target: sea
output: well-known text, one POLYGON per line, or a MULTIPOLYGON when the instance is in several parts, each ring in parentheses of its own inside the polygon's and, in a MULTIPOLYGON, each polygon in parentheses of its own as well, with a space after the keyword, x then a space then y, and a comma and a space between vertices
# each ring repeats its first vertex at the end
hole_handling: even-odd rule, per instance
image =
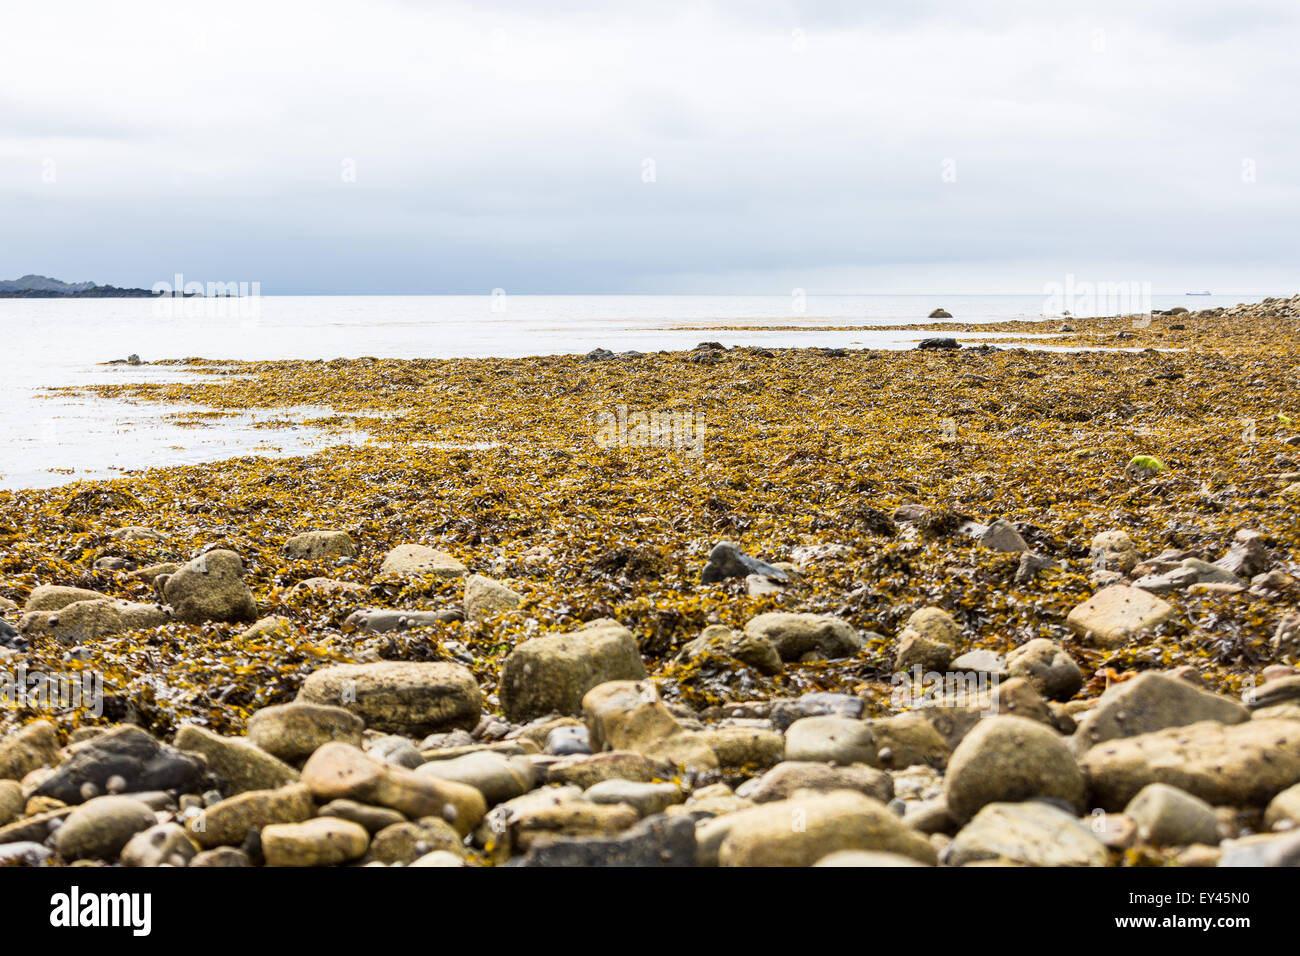
MULTIPOLYGON (((1028 295, 752 295, 509 295, 498 293, 474 296, 260 296, 178 299, 0 299, 0 334, 9 357, 0 398, 0 489, 49 488, 86 480, 116 477, 141 469, 199 463, 250 454, 274 456, 301 455, 339 442, 340 438, 298 423, 324 413, 320 408, 284 408, 210 420, 195 428, 179 422, 192 408, 63 394, 52 389, 110 383, 182 381, 198 375, 181 367, 148 364, 161 359, 276 359, 496 357, 584 353, 600 346, 614 351, 688 349, 705 339, 733 345, 905 349, 925 335, 917 330, 865 331, 844 326, 922 324, 934 308, 944 308, 956 321, 976 323, 1061 316, 1059 297, 1028 295), (292 423, 289 427, 259 427, 268 417, 292 423), (143 364, 109 364, 136 355, 143 364)), ((1193 310, 1259 300, 1261 295, 1178 296, 1150 295, 1150 308, 1162 310, 1181 305, 1193 310)))

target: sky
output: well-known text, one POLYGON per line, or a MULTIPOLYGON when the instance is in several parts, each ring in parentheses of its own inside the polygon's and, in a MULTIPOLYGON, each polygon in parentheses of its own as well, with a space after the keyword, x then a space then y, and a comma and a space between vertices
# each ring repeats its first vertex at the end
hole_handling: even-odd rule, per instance
POLYGON ((320 0, 314 2, 45 0, 5 7, 0 34, 0 279, 29 273, 147 288, 160 281, 259 282, 263 293, 773 293, 1038 292, 1072 274, 1077 281, 1150 283, 1155 293, 1197 290, 1290 295, 1300 291, 1299 5, 1293 0, 1098 2, 1084 5, 1031 2, 675 2, 320 0))

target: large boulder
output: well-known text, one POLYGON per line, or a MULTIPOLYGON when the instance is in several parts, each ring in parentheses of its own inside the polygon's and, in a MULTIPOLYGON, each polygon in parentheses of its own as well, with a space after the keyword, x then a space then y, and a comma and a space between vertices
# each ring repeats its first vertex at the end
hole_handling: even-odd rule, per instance
POLYGON ((1196 843, 1214 845, 1219 842, 1218 820, 1213 807, 1198 798, 1179 789, 1160 783, 1152 783, 1143 788, 1126 807, 1124 813, 1136 825, 1138 837, 1141 841, 1159 846, 1182 846, 1196 843))
POLYGON ((1227 724, 1243 723, 1251 718, 1248 710, 1238 702, 1200 688, 1186 680, 1159 672, 1149 672, 1110 687, 1080 720, 1071 743, 1076 753, 1082 753, 1100 742, 1209 720, 1227 724))
POLYGON ((853 656, 862 648, 864 641, 852 625, 833 616, 805 613, 772 612, 759 615, 747 622, 744 633, 751 638, 766 641, 774 645, 782 661, 797 661, 807 656, 823 659, 833 659, 853 656))
POLYGON ((361 747, 365 721, 345 708, 320 704, 294 702, 264 708, 254 713, 247 722, 247 732, 250 741, 268 753, 290 764, 297 764, 309 757, 319 746, 332 741, 341 741, 361 747))
POLYGON ((202 755, 210 769, 225 782, 227 796, 250 790, 274 789, 296 781, 298 777, 297 771, 244 738, 223 737, 195 724, 183 724, 177 733, 174 743, 178 750, 202 755))
POLYGON ((984 718, 965 736, 950 758, 944 784, 944 791, 950 812, 959 822, 968 820, 989 803, 1024 801, 1038 797, 1058 799, 1079 810, 1083 806, 1085 790, 1083 777, 1066 743, 1058 733, 1037 722, 1020 717, 998 717, 984 718))
POLYGON ((157 822, 154 812, 148 805, 131 797, 110 795, 93 798, 75 809, 56 831, 55 848, 66 861, 84 858, 114 859, 134 835, 151 827, 157 822))
POLYGON ((897 853, 930 865, 937 862, 936 852, 926 838, 903 823, 900 818, 879 801, 852 791, 836 791, 827 794, 803 795, 793 799, 773 802, 729 815, 727 829, 718 852, 718 862, 724 866, 811 866, 833 851, 855 849, 897 853))
POLYGON ((1054 700, 1068 700, 1083 686, 1083 676, 1079 667, 1060 644, 1045 638, 1035 638, 1010 652, 1005 660, 1009 677, 1026 679, 1044 698, 1054 700))
POLYGON ((539 636, 520 643, 507 657, 502 667, 499 695, 507 719, 518 723, 553 713, 568 715, 580 713, 584 695, 594 687, 608 681, 645 679, 646 671, 632 633, 613 619, 598 619, 577 631, 539 636))
POLYGON ((1094 803, 1106 810, 1120 810, 1149 783, 1164 783, 1187 792, 1215 806, 1264 806, 1277 794, 1300 781, 1300 721, 1281 719, 1257 719, 1232 725, 1208 721, 1105 742, 1088 750, 1079 760, 1094 803))
POLYGON ((383 661, 374 663, 333 665, 309 674, 298 694, 298 702, 342 707, 362 718, 369 729, 416 736, 459 728, 469 730, 477 726, 482 710, 482 695, 473 674, 462 665, 440 662, 383 661))
POLYGON ((56 763, 59 746, 54 725, 47 721, 42 720, 29 723, 22 728, 0 739, 0 780, 20 780, 32 770, 56 763))
POLYGON ((71 755, 37 786, 34 795, 51 797, 70 804, 78 804, 94 796, 109 793, 108 782, 119 777, 120 790, 126 793, 175 789, 183 794, 195 792, 207 769, 204 759, 160 743, 145 730, 130 724, 118 726, 71 748, 71 755))
POLYGON ((162 588, 163 595, 178 620, 187 623, 202 623, 207 621, 252 623, 257 617, 256 600, 243 580, 243 561, 234 551, 218 549, 208 552, 185 564, 165 579, 162 588))

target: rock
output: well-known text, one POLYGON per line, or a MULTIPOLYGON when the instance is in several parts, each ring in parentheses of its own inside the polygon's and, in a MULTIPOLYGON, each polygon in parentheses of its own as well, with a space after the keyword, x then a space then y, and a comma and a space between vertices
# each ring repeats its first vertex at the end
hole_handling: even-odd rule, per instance
POLYGON ((596 685, 615 680, 641 680, 647 676, 635 640, 630 631, 611 619, 599 619, 574 632, 544 635, 520 642, 507 657, 502 667, 499 692, 502 707, 508 720, 519 722, 553 713, 574 714, 581 710, 583 696, 596 685))
POLYGON ((937 318, 952 318, 952 315, 942 308, 936 308, 929 314, 928 318, 934 319, 937 318))
POLYGON ((491 578, 481 575, 471 575, 466 582, 464 597, 464 613, 467 620, 474 621, 481 621, 512 610, 519 606, 523 599, 521 595, 491 578))
POLYGON ((369 834, 359 825, 337 818, 321 817, 299 823, 273 824, 263 828, 261 835, 261 846, 268 866, 328 866, 360 858, 366 853, 370 843, 369 834))
POLYGON ((1218 867, 1300 867, 1300 833, 1292 833, 1281 836, 1265 835, 1261 834, 1237 840, 1226 841, 1221 844, 1222 854, 1218 863, 1218 867))
POLYGON ((640 818, 634 808, 621 804, 595 804, 578 798, 522 810, 510 817, 508 825, 508 838, 513 848, 526 851, 535 845, 549 843, 559 837, 598 837, 622 832, 634 826, 640 818))
POLYGON ((1250 719, 1249 712, 1239 703, 1202 689, 1187 681, 1156 672, 1146 672, 1130 680, 1112 685, 1080 720, 1071 745, 1077 755, 1104 741, 1210 720, 1226 724, 1242 723, 1250 719))
POLYGON ((795 722, 786 732, 785 751, 786 760, 831 762, 843 765, 862 763, 874 766, 878 765, 877 743, 871 727, 863 721, 830 716, 804 718, 795 722))
POLYGON ((814 545, 796 547, 790 551, 791 559, 796 566, 802 569, 808 565, 823 561, 851 557, 853 553, 853 548, 847 545, 836 543, 823 543, 814 545))
POLYGON ((743 633, 749 637, 768 641, 774 646, 782 661, 798 661, 811 654, 820 659, 835 659, 853 656, 863 647, 864 641, 853 626, 833 616, 804 613, 771 612, 756 616, 747 623, 743 633))
POLYGON ((952 749, 924 715, 913 710, 887 718, 873 720, 866 722, 874 736, 878 763, 885 767, 904 768, 920 764, 941 768, 946 765, 952 749))
POLYGON ((481 751, 450 759, 429 761, 418 768, 417 775, 458 782, 475 788, 481 793, 489 806, 517 797, 531 790, 536 784, 536 773, 531 764, 517 758, 513 759, 496 753, 481 751))
POLYGON ((1230 725, 1208 721, 1105 742, 1087 751, 1079 760, 1095 803, 1104 809, 1119 810, 1149 783, 1164 783, 1187 792, 1215 806, 1264 806, 1278 793, 1300 781, 1300 721, 1261 719, 1230 725))
POLYGON ((165 864, 175 866, 186 866, 199 850, 182 825, 168 821, 137 833, 127 842, 121 852, 121 862, 127 867, 153 867, 165 864))
POLYGON ((701 583, 713 583, 732 578, 745 578, 752 574, 757 574, 782 582, 788 581, 788 575, 782 570, 770 564, 745 554, 735 542, 723 542, 717 544, 712 548, 701 574, 701 583))
POLYGON ((200 754, 206 759, 208 767, 227 784, 227 794, 231 795, 250 790, 274 789, 297 780, 299 775, 294 769, 245 739, 223 737, 194 724, 184 724, 178 731, 173 745, 182 751, 200 754))
POLYGON ((652 681, 607 681, 593 688, 582 698, 582 710, 588 732, 588 739, 594 751, 611 750, 630 750, 646 753, 665 738, 682 732, 682 727, 661 700, 657 686, 652 681))
POLYGON ((756 574, 751 574, 745 577, 744 581, 747 597, 759 597, 772 594, 781 594, 784 590, 784 586, 764 576, 756 574))
POLYGON ((121 610, 114 602, 97 599, 72 603, 52 612, 34 611, 25 613, 19 623, 18 632, 29 641, 44 639, 50 639, 72 644, 91 642, 106 636, 120 633, 126 629, 121 610))
POLYGON ((346 799, 336 799, 319 808, 318 816, 334 816, 359 824, 372 834, 376 833, 395 824, 407 822, 403 814, 387 808, 371 806, 346 799))
POLYGON ((960 348, 959 344, 955 338, 951 337, 932 337, 921 340, 917 346, 918 350, 954 350, 960 348))
POLYGON ((413 575, 443 577, 451 578, 464 576, 468 570, 461 562, 451 555, 436 549, 416 544, 407 544, 397 546, 388 552, 383 561, 380 570, 381 575, 413 575))
POLYGON ((1007 677, 1007 667, 1006 660, 1001 654, 985 649, 976 649, 965 653, 953 659, 950 663, 950 669, 955 672, 981 674, 1000 679, 1007 677))
POLYGON ((1144 575, 1133 582, 1133 587, 1157 594, 1191 589, 1199 586, 1199 591, 1206 591, 1212 587, 1234 591, 1242 590, 1239 579, 1225 570, 1196 558, 1185 558, 1174 567, 1162 573, 1144 575))
POLYGON ((365 724, 363 720, 343 707, 297 702, 262 708, 254 713, 247 722, 248 740, 266 752, 288 764, 297 765, 310 756, 319 746, 332 741, 341 741, 360 748, 365 724))
POLYGON ((405 736, 394 734, 368 740, 363 747, 370 755, 388 763, 414 770, 425 763, 426 759, 411 740, 405 736))
POLYGON ((329 557, 342 557, 355 558, 360 552, 350 535, 343 531, 333 530, 316 530, 295 535, 287 540, 284 547, 286 557, 295 560, 309 560, 314 561, 329 557))
POLYGON ((212 550, 185 564, 167 578, 162 588, 164 599, 171 605, 175 618, 185 623, 197 624, 208 621, 231 622, 253 622, 257 617, 257 607, 252 593, 243 580, 243 562, 237 554, 228 550, 212 550))
POLYGON ((247 867, 252 865, 248 855, 241 849, 233 847, 224 846, 217 848, 203 851, 197 854, 189 863, 189 868, 216 868, 247 867))
POLYGON ((945 855, 945 863, 960 866, 984 860, 995 860, 1029 866, 1105 866, 1108 856, 1106 848, 1098 838, 1074 816, 1056 806, 1040 801, 1019 803, 992 803, 985 806, 957 834, 945 855))
POLYGON ((183 793, 195 792, 207 768, 202 759, 159 743, 147 732, 133 725, 120 725, 76 747, 67 759, 36 787, 34 795, 52 797, 69 804, 78 804, 84 801, 88 790, 100 795, 108 792, 108 782, 115 777, 120 778, 122 792, 173 790, 183 793))
POLYGON ((449 851, 439 850, 426 854, 407 865, 411 867, 463 867, 465 863, 463 858, 449 851))
POLYGON ((1300 702, 1300 675, 1291 675, 1267 679, 1261 687, 1247 687, 1243 697, 1247 709, 1253 712, 1300 702))
POLYGON ((1124 585, 1116 584, 1103 589, 1069 612, 1066 623, 1071 630, 1093 644, 1106 648, 1118 647, 1134 636, 1150 630, 1172 617, 1174 610, 1168 603, 1142 590, 1124 585))
POLYGON ((109 596, 93 590, 74 587, 53 585, 43 585, 35 588, 29 596, 24 606, 24 612, 49 611, 57 611, 71 604, 90 601, 112 601, 109 596))
POLYGON ((1195 843, 1214 844, 1218 842, 1218 822, 1213 808, 1203 801, 1179 789, 1160 783, 1146 785, 1130 802, 1123 812, 1135 822, 1140 841, 1158 846, 1183 846, 1195 843))
POLYGON ((531 867, 681 867, 694 865, 696 854, 695 823, 689 818, 658 815, 649 818, 624 832, 613 836, 578 838, 561 837, 532 846, 521 865, 531 867))
POLYGON ((1041 797, 1059 799, 1076 808, 1083 807, 1084 779, 1061 735, 1039 723, 1020 717, 999 716, 982 719, 958 745, 949 760, 944 792, 950 811, 958 822, 969 820, 983 807, 992 803, 1023 801, 1041 797))
POLYGON ((47 721, 39 720, 27 724, 19 730, 0 739, 0 780, 20 780, 33 770, 55 764, 58 759, 58 742, 54 725, 47 721))
POLYGON ((1024 585, 1028 584, 1036 578, 1042 572, 1053 570, 1060 570, 1060 564, 1056 561, 1041 555, 1026 551, 1021 557, 1014 580, 1016 584, 1024 585))
POLYGON ((617 778, 644 782, 670 776, 671 765, 662 760, 654 760, 644 755, 628 751, 612 751, 588 756, 577 756, 564 759, 549 766, 546 776, 549 782, 575 785, 585 790, 603 780, 617 778))
POLYGON ((1282 791, 1271 800, 1264 815, 1264 822, 1267 827, 1274 830, 1295 828, 1300 825, 1300 784, 1296 784, 1282 791))
POLYGON ((458 834, 449 824, 438 818, 425 818, 417 823, 409 822, 396 823, 375 834, 370 843, 370 855, 373 860, 389 865, 396 864, 407 865, 432 852, 444 852, 453 854, 463 861, 466 852, 458 834))
POLYGON ((293 783, 277 789, 247 791, 220 801, 204 809, 186 822, 187 832, 203 849, 223 845, 239 846, 244 842, 249 833, 272 824, 301 822, 312 818, 315 808, 311 789, 302 783, 293 783))
POLYGON ((1060 645, 1046 638, 1036 638, 1010 652, 1007 657, 1007 671, 1010 677, 1024 679, 1043 697, 1053 700, 1068 700, 1084 685, 1081 669, 1060 645))
POLYGON ((482 696, 472 673, 462 665, 438 662, 383 661, 374 663, 333 665, 313 672, 302 685, 297 698, 299 702, 343 707, 359 716, 370 729, 413 736, 456 728, 473 729, 479 722, 482 710, 482 696))
POLYGON ((1278 655, 1294 659, 1300 656, 1300 612, 1288 614, 1280 621, 1272 640, 1272 647, 1278 655))
POLYGON ((1238 578, 1250 579, 1257 575, 1267 572, 1271 563, 1267 548, 1260 533, 1243 528, 1235 534, 1229 552, 1213 563, 1215 566, 1238 578))
POLYGON ((128 580, 139 580, 151 585, 158 579, 176 572, 182 566, 172 562, 167 562, 147 566, 132 572, 127 575, 128 580))
POLYGON ((865 868, 888 867, 922 867, 926 865, 912 858, 893 853, 872 851, 847 850, 833 852, 817 861, 814 867, 860 867, 865 868))
POLYGON ((703 630, 698 637, 684 646, 677 656, 679 660, 688 661, 705 654, 715 654, 734 658, 756 669, 761 673, 770 675, 780 673, 782 669, 782 661, 774 643, 765 636, 749 634, 720 625, 711 625, 703 630))
MULTIPOLYGON (((614 779, 596 783, 583 794, 584 799, 597 804, 624 804, 633 807, 642 818, 664 811, 668 806, 683 803, 684 795, 677 785, 669 783, 652 783, 614 779)), ((694 841, 692 840, 692 858, 694 853, 694 841)))
POLYGON ((760 777, 749 780, 737 790, 736 795, 760 803, 790 799, 799 790, 826 792, 841 790, 853 790, 885 803, 894 798, 894 783, 887 772, 862 764, 846 766, 832 766, 826 763, 788 760, 778 764, 760 777))
POLYGON ((31 841, 13 841, 0 844, 0 867, 17 866, 35 867, 44 865, 53 854, 52 850, 42 844, 31 841))
POLYGON ((788 700, 775 702, 771 710, 771 723, 775 730, 784 732, 797 720, 811 716, 837 716, 856 720, 862 718, 864 711, 864 702, 861 698, 847 694, 824 692, 810 692, 793 701, 788 700))
POLYGON ((335 742, 322 745, 303 767, 302 780, 320 803, 342 798, 392 808, 412 818, 438 816, 448 821, 463 835, 470 833, 486 813, 486 804, 480 791, 467 785, 448 780, 442 780, 378 761, 348 744, 335 742))
POLYGON ((768 767, 784 759, 785 738, 776 731, 745 727, 715 727, 700 732, 699 737, 715 753, 719 767, 727 768, 745 768, 768 767))
POLYGON ((87 858, 114 859, 134 835, 153 826, 156 821, 155 814, 146 804, 130 797, 115 795, 94 797, 75 809, 56 831, 54 845, 60 856, 67 860, 87 858))
POLYGON ((376 608, 363 608, 355 611, 344 620, 344 631, 360 630, 365 633, 376 634, 398 632, 460 621, 464 619, 463 611, 455 607, 436 611, 417 611, 376 608))
POLYGON ((1111 530, 1095 535, 1091 543, 1091 553, 1094 569, 1117 571, 1128 574, 1141 562, 1141 556, 1130 536, 1122 530, 1111 530))
POLYGON ((1003 519, 997 518, 977 537, 978 544, 996 551, 1010 553, 1030 551, 1029 546, 1013 525, 1003 519))
POLYGON ((559 726, 550 731, 547 736, 544 751, 548 754, 560 756, 583 755, 592 753, 589 741, 587 730, 585 726, 559 726))
POLYGON ((16 780, 5 779, 0 781, 0 827, 6 826, 11 822, 24 814, 25 802, 22 787, 16 780))
POLYGON ((854 849, 893 852, 929 864, 937 863, 935 851, 927 839, 909 828, 881 802, 851 791, 836 792, 769 803, 736 813, 718 850, 718 863, 723 866, 810 866, 833 851, 854 849))

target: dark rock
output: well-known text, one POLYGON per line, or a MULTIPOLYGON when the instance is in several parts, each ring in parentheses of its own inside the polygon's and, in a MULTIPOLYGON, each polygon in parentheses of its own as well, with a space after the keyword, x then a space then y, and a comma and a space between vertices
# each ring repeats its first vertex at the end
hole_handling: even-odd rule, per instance
POLYGON ((124 793, 162 790, 197 791, 207 769, 201 758, 160 743, 147 732, 132 725, 124 725, 113 729, 79 746, 69 759, 35 789, 35 795, 53 797, 69 804, 80 804, 90 796, 108 793, 108 780, 119 776, 126 786, 119 788, 124 793))
POLYGON ((726 347, 720 343, 715 341, 707 341, 699 344, 695 347, 694 351, 704 351, 708 350, 725 351, 726 347))
POLYGON ((544 844, 533 846, 519 865, 530 867, 664 867, 694 866, 696 853, 695 820, 685 815, 671 817, 658 813, 624 832, 612 836, 583 838, 557 837, 544 844))
POLYGON ((711 550, 706 564, 701 573, 701 583, 712 583, 731 578, 744 578, 751 574, 758 574, 780 581, 786 581, 788 576, 784 571, 760 560, 743 553, 736 544, 729 542, 720 542, 711 550))
POLYGON ((783 732, 797 720, 812 716, 836 716, 860 720, 864 712, 864 701, 860 698, 852 695, 828 692, 811 692, 795 700, 778 701, 771 707, 770 718, 774 729, 783 732))
POLYGON ((954 350, 960 348, 956 339, 951 337, 935 337, 922 340, 917 346, 917 349, 924 350, 954 350))
POLYGON ((585 355, 582 361, 589 362, 594 362, 609 361, 615 359, 615 353, 608 349, 598 347, 585 355))
POLYGON ((928 318, 952 318, 952 315, 943 308, 936 308, 929 314, 928 318))
POLYGON ((1060 569, 1060 564, 1054 560, 1032 552, 1024 552, 1021 557, 1015 577, 1015 583, 1023 585, 1029 583, 1040 573, 1044 571, 1060 569))

